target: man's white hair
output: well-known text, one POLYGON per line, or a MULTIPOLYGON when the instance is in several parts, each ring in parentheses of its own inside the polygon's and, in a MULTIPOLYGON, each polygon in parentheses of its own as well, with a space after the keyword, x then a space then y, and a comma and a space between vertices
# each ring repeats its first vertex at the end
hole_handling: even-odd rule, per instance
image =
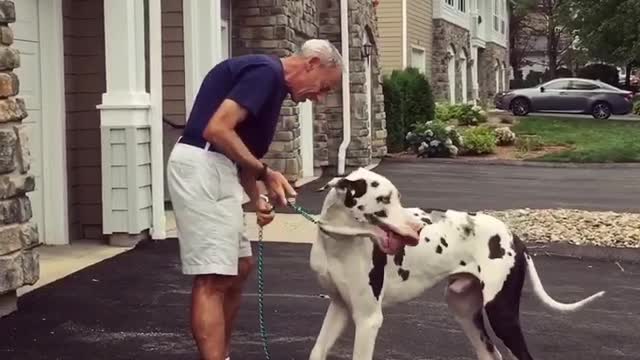
POLYGON ((298 55, 305 57, 316 57, 320 58, 323 64, 330 66, 342 66, 342 56, 336 47, 327 40, 319 39, 312 39, 305 41, 298 52, 298 55))

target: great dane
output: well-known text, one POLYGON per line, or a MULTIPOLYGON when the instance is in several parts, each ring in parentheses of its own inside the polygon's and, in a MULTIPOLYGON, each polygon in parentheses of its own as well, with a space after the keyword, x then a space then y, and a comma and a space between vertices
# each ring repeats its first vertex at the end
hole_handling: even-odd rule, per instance
POLYGON ((576 311, 605 293, 599 292, 578 302, 567 304, 558 302, 547 295, 524 243, 501 221, 487 214, 446 210, 425 210, 417 208, 403 208, 399 191, 386 177, 360 167, 345 177, 332 179, 327 185, 329 191, 324 201, 320 217, 318 236, 311 249, 310 266, 317 274, 321 286, 329 293, 331 300, 319 334, 310 355, 310 360, 324 360, 349 321, 355 323, 355 340, 353 348, 353 360, 372 360, 377 334, 383 322, 383 307, 411 300, 441 281, 446 281, 446 301, 455 318, 463 330, 480 360, 497 360, 503 358, 484 327, 485 312, 494 331, 517 360, 533 359, 527 347, 519 321, 520 298, 526 274, 528 274, 535 293, 549 308, 559 311, 576 311))

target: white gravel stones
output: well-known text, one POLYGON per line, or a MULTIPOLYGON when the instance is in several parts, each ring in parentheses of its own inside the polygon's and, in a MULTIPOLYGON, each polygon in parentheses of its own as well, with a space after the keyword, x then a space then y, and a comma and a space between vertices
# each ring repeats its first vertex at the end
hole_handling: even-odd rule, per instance
POLYGON ((640 248, 640 213, 619 213, 608 211, 587 211, 571 209, 515 209, 503 211, 485 210, 484 213, 492 215, 506 222, 521 239, 528 242, 561 242, 579 245, 588 245, 624 248, 640 248))

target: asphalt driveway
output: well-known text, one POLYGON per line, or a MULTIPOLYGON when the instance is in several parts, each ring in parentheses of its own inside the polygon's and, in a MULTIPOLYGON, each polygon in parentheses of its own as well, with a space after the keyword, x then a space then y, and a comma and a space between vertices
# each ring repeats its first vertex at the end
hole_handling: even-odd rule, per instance
MULTIPOLYGON (((576 209, 627 212, 640 212, 640 165, 601 165, 567 166, 561 167, 502 165, 467 163, 463 161, 442 161, 425 159, 407 160, 385 159, 374 171, 386 176, 393 181, 401 192, 403 204, 408 207, 445 208, 473 211, 486 209, 499 210, 519 208, 572 208, 576 209)), ((297 203, 314 213, 319 213, 325 193, 315 191, 326 184, 330 177, 324 177, 302 187, 299 191, 297 203)), ((280 211, 291 212, 291 208, 280 211)))
MULTIPOLYGON (((155 243, 146 243, 133 250, 102 262, 30 293, 20 299, 20 311, 0 320, 0 360, 56 359, 128 359, 197 359, 187 320, 188 314, 190 279, 179 273, 176 240, 168 240, 155 243)), ((543 309, 526 284, 521 319, 530 348, 536 359, 553 360, 625 360, 638 359, 640 344, 637 340, 640 332, 640 266, 622 263, 623 272, 616 264, 541 257, 536 257, 538 269, 548 292, 559 301, 573 301, 603 289, 607 291, 605 297, 578 313, 560 314, 543 309)), ((266 247, 266 318, 273 360, 307 359, 328 305, 308 267, 309 245, 268 243, 266 247)), ((442 301, 442 287, 437 288, 405 305, 389 308, 377 343, 375 359, 396 360, 475 360, 466 340, 442 301)), ((247 288, 234 342, 233 359, 252 360, 264 359, 259 333, 255 277, 247 288)), ((331 359, 349 359, 353 335, 351 327, 339 342, 331 359)))

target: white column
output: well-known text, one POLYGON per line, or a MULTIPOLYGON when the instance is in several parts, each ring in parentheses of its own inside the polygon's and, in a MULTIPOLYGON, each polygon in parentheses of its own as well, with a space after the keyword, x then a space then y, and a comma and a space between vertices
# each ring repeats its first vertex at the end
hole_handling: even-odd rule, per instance
POLYGON ((472 68, 472 91, 474 104, 476 104, 479 97, 479 93, 478 70, 478 46, 471 46, 472 68))
MULTIPOLYGON (((104 1, 106 80, 106 92, 102 98, 102 103, 99 107, 102 111, 101 124, 110 123, 115 119, 108 110, 113 109, 125 109, 148 108, 150 103, 149 95, 146 91, 145 84, 144 2, 139 0, 120 0, 116 1, 104 1)), ((118 111, 118 115, 126 116, 114 116, 129 123, 128 115, 118 111)), ((135 122, 146 123, 146 116, 135 116, 135 122)))
POLYGON ((149 124, 150 96, 146 90, 144 2, 139 0, 104 1, 105 56, 106 70, 106 92, 102 97, 102 104, 98 105, 101 116, 102 195, 103 233, 111 236, 111 244, 129 245, 142 237, 145 230, 151 229, 152 213, 151 191, 152 187, 151 175, 152 161, 150 157, 152 137, 149 124))
POLYGON ((221 43, 222 39, 221 5, 219 0, 183 0, 184 51, 185 71, 185 102, 187 119, 191 110, 194 99, 205 76, 213 67, 223 59, 221 43))

